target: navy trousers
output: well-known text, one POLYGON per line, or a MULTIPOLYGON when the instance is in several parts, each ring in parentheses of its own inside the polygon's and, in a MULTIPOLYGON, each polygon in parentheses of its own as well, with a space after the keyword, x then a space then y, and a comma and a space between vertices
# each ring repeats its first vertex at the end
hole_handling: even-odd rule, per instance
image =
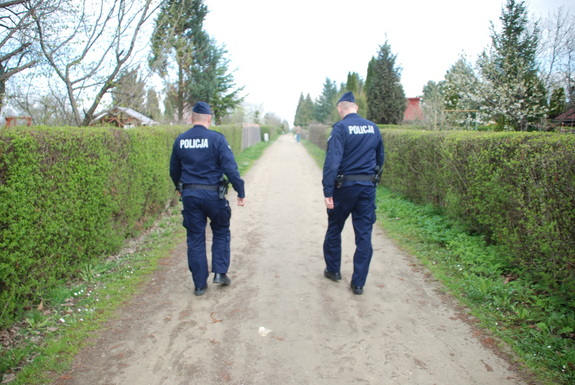
POLYGON ((374 186, 354 185, 333 190, 334 209, 328 209, 328 226, 323 246, 324 258, 328 272, 340 273, 341 267, 342 250, 341 243, 341 234, 347 219, 351 213, 355 237, 356 249, 353 258, 353 273, 351 283, 357 286, 364 286, 366 281, 373 252, 371 239, 373 226, 376 220, 375 205, 376 190, 374 186))
POLYGON ((231 236, 230 229, 231 209, 226 199, 209 200, 188 196, 182 198, 183 204, 183 224, 187 232, 187 249, 188 265, 196 288, 202 288, 206 286, 209 273, 206 251, 206 240, 205 236, 207 219, 209 219, 212 232, 212 272, 221 274, 227 273, 230 263, 230 246, 231 236))

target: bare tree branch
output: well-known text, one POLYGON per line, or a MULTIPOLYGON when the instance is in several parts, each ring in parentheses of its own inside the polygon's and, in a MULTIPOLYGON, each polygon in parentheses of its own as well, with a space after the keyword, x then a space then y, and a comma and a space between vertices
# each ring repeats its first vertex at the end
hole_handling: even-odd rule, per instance
POLYGON ((159 0, 127 0, 101 1, 98 8, 90 7, 94 2, 83 0, 80 7, 66 17, 62 17, 48 28, 41 20, 37 21, 39 40, 42 51, 48 62, 64 85, 77 125, 88 125, 92 119, 103 98, 114 85, 122 70, 129 66, 135 52, 139 36, 143 27, 159 6, 159 0))

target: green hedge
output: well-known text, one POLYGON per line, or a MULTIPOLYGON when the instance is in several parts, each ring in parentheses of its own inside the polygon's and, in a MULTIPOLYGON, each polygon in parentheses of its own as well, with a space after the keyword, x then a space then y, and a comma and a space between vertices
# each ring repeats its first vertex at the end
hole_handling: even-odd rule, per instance
POLYGON ((470 229, 485 234, 488 240, 506 247, 513 265, 536 282, 540 289, 562 293, 571 306, 575 306, 572 296, 575 289, 575 136, 568 134, 532 133, 425 132, 419 131, 383 130, 386 149, 386 163, 382 184, 395 191, 404 194, 417 203, 431 203, 442 208, 449 214, 466 222, 470 229))
MULTIPOLYGON (((24 128, 0 129, 0 329, 10 324, 24 308, 40 303, 44 294, 58 282, 76 276, 85 266, 106 255, 118 251, 126 239, 135 236, 148 227, 174 196, 173 185, 169 177, 169 159, 173 142, 176 136, 189 127, 167 126, 126 130, 106 127, 96 128, 24 128)), ((242 140, 241 125, 214 127, 224 134, 235 153, 241 152, 242 140)))
POLYGON ((281 131, 281 128, 279 127, 274 126, 270 125, 262 125, 261 128, 261 141, 264 141, 266 132, 268 136, 269 141, 274 141, 279 135, 281 131))

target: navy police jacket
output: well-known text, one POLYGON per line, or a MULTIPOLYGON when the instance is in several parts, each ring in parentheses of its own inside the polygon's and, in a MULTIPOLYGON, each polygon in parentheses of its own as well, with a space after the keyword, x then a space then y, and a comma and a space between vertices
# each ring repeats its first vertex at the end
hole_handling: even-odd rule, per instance
MULTIPOLYGON (((350 113, 333 126, 328 142, 325 161, 323 169, 323 191, 325 197, 333 197, 334 188, 337 175, 372 175, 376 173, 376 166, 382 167, 384 162, 384 146, 380 131, 376 124, 360 116, 356 113, 350 113)), ((343 187, 355 184, 368 185, 373 185, 373 182, 367 180, 363 181, 344 181, 343 187)))
MULTIPOLYGON (((241 178, 234 156, 223 134, 209 129, 201 125, 196 125, 178 136, 174 143, 170 163, 170 176, 176 188, 179 181, 185 184, 218 185, 221 177, 225 174, 240 198, 245 198, 244 182, 241 178)), ((208 199, 217 199, 217 191, 197 189, 186 189, 182 192, 182 196, 193 196, 208 199)))

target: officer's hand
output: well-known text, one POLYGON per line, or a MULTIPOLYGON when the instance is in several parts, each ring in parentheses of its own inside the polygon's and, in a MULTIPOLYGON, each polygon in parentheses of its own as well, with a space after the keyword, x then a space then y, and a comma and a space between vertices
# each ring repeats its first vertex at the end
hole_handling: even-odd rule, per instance
POLYGON ((237 205, 240 206, 245 206, 245 204, 246 198, 239 198, 238 196, 237 201, 237 205))
POLYGON ((325 199, 324 197, 325 204, 328 210, 329 209, 333 209, 334 207, 333 197, 326 197, 325 199))

